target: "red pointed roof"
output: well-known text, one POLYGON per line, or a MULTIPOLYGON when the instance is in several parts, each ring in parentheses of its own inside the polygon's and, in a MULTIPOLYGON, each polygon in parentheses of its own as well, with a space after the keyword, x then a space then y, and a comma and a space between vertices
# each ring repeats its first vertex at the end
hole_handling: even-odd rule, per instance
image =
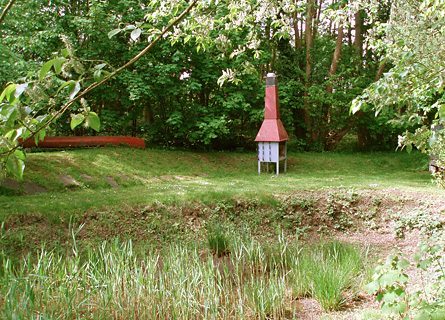
POLYGON ((263 122, 255 140, 257 142, 279 142, 289 140, 289 137, 280 119, 265 119, 263 122))
POLYGON ((289 137, 280 119, 279 108, 278 94, 278 90, 275 79, 276 77, 274 73, 269 73, 266 78, 266 86, 265 109, 265 118, 255 140, 257 142, 279 142, 289 140, 289 137))

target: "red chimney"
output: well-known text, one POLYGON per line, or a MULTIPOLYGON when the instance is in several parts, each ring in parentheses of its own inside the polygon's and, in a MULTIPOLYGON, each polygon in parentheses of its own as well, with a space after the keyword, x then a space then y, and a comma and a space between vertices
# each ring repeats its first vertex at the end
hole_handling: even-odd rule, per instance
POLYGON ((268 73, 266 77, 265 117, 265 118, 255 140, 257 142, 279 142, 289 140, 289 137, 280 119, 279 108, 278 92, 278 88, 276 84, 276 75, 273 73, 268 73))
POLYGON ((286 141, 290 139, 280 119, 279 109, 278 90, 276 83, 276 75, 273 73, 268 73, 266 77, 266 86, 265 109, 265 118, 255 140, 255 141, 259 143, 258 152, 259 161, 258 162, 258 166, 259 174, 261 171, 261 162, 267 162, 267 170, 269 170, 269 162, 276 162, 276 174, 279 174, 279 160, 285 160, 285 165, 284 169, 286 172, 287 160, 287 148, 286 141))

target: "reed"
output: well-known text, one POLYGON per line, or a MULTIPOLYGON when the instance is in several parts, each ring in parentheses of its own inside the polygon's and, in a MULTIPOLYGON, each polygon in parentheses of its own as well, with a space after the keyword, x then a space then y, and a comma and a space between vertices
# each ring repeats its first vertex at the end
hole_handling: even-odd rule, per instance
POLYGON ((28 254, 20 267, 12 268, 8 258, 3 256, 0 284, 0 317, 6 319, 180 319, 265 319, 298 318, 298 309, 295 305, 295 298, 307 295, 315 297, 326 311, 340 308, 347 293, 356 283, 353 279, 362 276, 363 257, 358 249, 346 244, 335 242, 305 248, 288 243, 281 234, 276 243, 265 246, 247 237, 230 239, 231 247, 230 255, 219 256, 210 252, 203 243, 171 244, 164 250, 147 250, 143 256, 136 253, 131 241, 119 241, 105 242, 98 246, 79 248, 75 240, 76 232, 72 232, 73 241, 71 252, 60 252, 43 248, 34 254, 28 254))

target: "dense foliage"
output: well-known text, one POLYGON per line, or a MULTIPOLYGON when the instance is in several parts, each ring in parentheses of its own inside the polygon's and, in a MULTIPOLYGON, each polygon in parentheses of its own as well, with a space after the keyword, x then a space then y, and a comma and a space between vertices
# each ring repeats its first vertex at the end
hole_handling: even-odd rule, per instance
MULTIPOLYGON (((394 147, 399 133, 406 129, 406 124, 391 126, 386 123, 394 114, 375 119, 372 112, 364 109, 352 116, 349 112, 351 101, 380 76, 385 68, 378 64, 384 52, 363 40, 378 21, 384 23, 388 20, 390 3, 382 1, 367 7, 358 2, 349 4, 310 0, 303 2, 267 0, 247 1, 151 1, 149 5, 137 0, 117 1, 98 1, 57 0, 53 1, 31 1, 15 3, 2 22, 0 57, 2 64, 0 84, 5 89, 0 99, 0 147, 5 165, 19 176, 23 168, 23 155, 19 148, 20 140, 30 138, 41 139, 47 134, 60 135, 130 135, 143 137, 147 142, 158 145, 214 149, 255 148, 254 139, 262 120, 264 105, 264 75, 272 70, 279 74, 281 118, 291 137, 290 146, 308 150, 334 150, 347 132, 357 134, 359 148, 394 147), (133 62, 119 68, 147 47, 151 47, 133 62), (174 21, 182 12, 188 13, 182 18, 174 21)), ((4 12, 8 1, 2 0, 0 4, 4 12)))
MULTIPOLYGON (((444 167, 445 144, 443 138, 443 124, 445 113, 443 101, 444 81, 444 67, 443 50, 445 22, 445 7, 443 1, 418 0, 405 0, 392 3, 390 19, 385 23, 378 26, 374 31, 371 38, 374 47, 378 50, 386 52, 386 59, 391 62, 392 67, 379 81, 372 84, 353 104, 353 111, 360 110, 372 109, 391 118, 393 123, 406 128, 413 128, 399 137, 399 146, 410 151, 414 147, 418 148, 431 155, 437 162, 439 167, 444 167)), ((443 184, 443 179, 437 180, 443 184)))

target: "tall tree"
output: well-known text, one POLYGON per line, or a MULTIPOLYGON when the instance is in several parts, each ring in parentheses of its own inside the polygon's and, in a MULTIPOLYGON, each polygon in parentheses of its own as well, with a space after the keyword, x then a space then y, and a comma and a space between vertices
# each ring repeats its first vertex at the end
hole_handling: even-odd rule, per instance
POLYGON ((433 153, 439 156, 439 162, 444 163, 445 156, 442 130, 433 131, 432 128, 445 121, 445 108, 443 108, 443 97, 445 78, 445 61, 442 54, 444 46, 445 37, 442 31, 445 27, 444 17, 445 10, 441 2, 426 0, 403 0, 403 1, 392 2, 390 20, 381 27, 379 34, 371 39, 387 52, 387 59, 381 65, 378 75, 379 80, 368 87, 364 94, 354 101, 352 108, 353 113, 372 106, 377 114, 390 112, 396 108, 399 112, 397 122, 416 125, 417 129, 413 132, 407 132, 399 137, 399 145, 409 151, 415 146, 427 152, 433 153), (386 61, 390 61, 393 66, 390 71, 380 76, 386 61))
POLYGON ((304 120, 308 130, 311 141, 315 140, 316 133, 314 129, 313 131, 310 115, 310 109, 309 94, 308 90, 310 86, 311 82, 312 60, 312 54, 313 30, 313 23, 315 11, 314 6, 314 0, 307 0, 307 4, 305 26, 306 57, 305 76, 305 80, 304 101, 305 105, 304 112, 304 120))

